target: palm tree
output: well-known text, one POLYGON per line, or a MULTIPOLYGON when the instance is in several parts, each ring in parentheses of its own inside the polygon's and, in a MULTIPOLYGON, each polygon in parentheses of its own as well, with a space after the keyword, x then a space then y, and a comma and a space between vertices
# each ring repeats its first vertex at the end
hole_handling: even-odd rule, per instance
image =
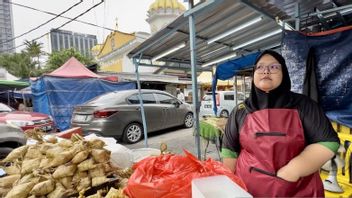
POLYGON ((43 53, 42 48, 42 43, 38 43, 37 41, 33 40, 31 41, 25 40, 24 45, 26 46, 25 50, 28 55, 32 58, 37 58, 38 69, 39 68, 40 70, 40 60, 39 62, 40 57, 43 53))

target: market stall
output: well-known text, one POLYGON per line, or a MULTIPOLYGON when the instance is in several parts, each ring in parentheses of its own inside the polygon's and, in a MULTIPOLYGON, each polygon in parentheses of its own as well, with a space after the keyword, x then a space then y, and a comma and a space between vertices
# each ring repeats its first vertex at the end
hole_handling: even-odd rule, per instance
POLYGON ((74 106, 81 104, 99 95, 109 92, 121 90, 134 89, 135 87, 135 83, 125 82, 118 82, 106 80, 106 77, 102 77, 92 72, 76 59, 72 57, 64 64, 62 66, 51 73, 43 76, 31 82, 31 86, 32 90, 34 111, 48 114, 53 117, 57 126, 61 130, 69 129, 72 114, 74 106))

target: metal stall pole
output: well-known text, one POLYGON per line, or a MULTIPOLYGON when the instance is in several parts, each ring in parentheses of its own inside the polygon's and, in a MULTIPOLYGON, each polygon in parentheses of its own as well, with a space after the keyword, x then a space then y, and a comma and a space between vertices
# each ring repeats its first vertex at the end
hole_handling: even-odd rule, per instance
POLYGON ((133 63, 134 61, 136 75, 137 81, 138 92, 138 96, 140 104, 141 113, 143 126, 144 138, 145 147, 148 148, 148 141, 147 130, 147 126, 146 122, 145 115, 144 107, 142 98, 141 89, 140 81, 139 70, 138 71, 140 62, 141 61, 142 53, 141 53, 138 60, 138 63, 134 57, 133 59, 133 63))
POLYGON ((7 96, 8 106, 12 106, 10 104, 10 93, 8 89, 7 92, 7 96))
POLYGON ((235 93, 235 97, 236 95, 235 102, 237 106, 238 104, 238 99, 237 95, 238 97, 237 83, 237 75, 235 75, 234 77, 234 81, 235 91, 234 89, 235 93))
POLYGON ((244 83, 243 81, 244 85, 244 91, 243 89, 244 97, 244 101, 246 98, 246 90, 247 92, 246 87, 246 76, 244 73, 244 83))
POLYGON ((295 28, 298 32, 300 29, 300 4, 301 3, 297 2, 295 4, 295 28))
POLYGON ((242 84, 243 82, 242 87, 242 92, 245 96, 245 74, 243 74, 242 79, 242 84))
MULTIPOLYGON (((192 14, 188 16, 189 20, 190 44, 191 62, 192 82, 192 91, 193 95, 192 99, 193 105, 194 126, 195 136, 195 143, 197 147, 196 150, 198 159, 201 160, 200 138, 199 121, 199 103, 198 98, 197 77, 196 59, 196 55, 195 32, 195 24, 194 15, 192 14)), ((189 1, 189 5, 190 9, 192 6, 192 2, 194 1, 189 1)))

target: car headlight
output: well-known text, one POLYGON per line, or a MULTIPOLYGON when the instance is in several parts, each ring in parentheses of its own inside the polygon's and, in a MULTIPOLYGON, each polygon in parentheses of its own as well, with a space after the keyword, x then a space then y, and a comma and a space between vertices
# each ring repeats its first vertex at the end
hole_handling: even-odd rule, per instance
POLYGON ((9 124, 17 126, 22 127, 30 125, 34 125, 34 122, 30 121, 13 120, 7 120, 6 122, 9 124))

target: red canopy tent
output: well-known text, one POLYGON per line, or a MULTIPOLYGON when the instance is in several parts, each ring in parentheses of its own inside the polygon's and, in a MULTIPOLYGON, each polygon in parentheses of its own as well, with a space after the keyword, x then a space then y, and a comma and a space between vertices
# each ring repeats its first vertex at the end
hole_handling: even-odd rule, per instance
POLYGON ((83 64, 74 57, 72 57, 67 61, 63 64, 63 65, 52 72, 48 74, 45 75, 50 76, 60 77, 73 78, 100 78, 111 81, 117 81, 117 77, 111 76, 107 77, 98 75, 95 73, 86 68, 83 64))

